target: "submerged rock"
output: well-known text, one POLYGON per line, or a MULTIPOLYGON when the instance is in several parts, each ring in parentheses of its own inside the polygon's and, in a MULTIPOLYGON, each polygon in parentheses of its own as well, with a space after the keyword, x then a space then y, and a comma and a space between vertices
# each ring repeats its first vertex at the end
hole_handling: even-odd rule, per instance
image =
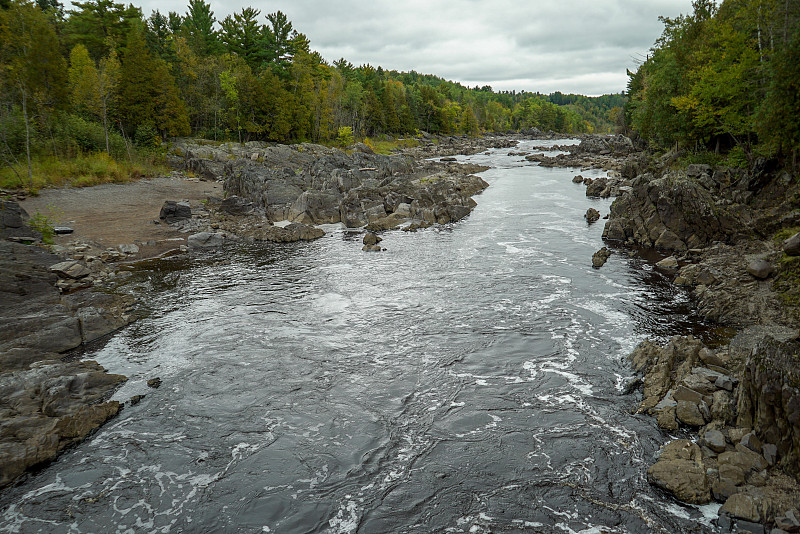
POLYGON ((592 267, 598 269, 604 265, 612 253, 605 247, 603 247, 592 255, 592 267))
POLYGON ((204 232, 199 232, 199 233, 191 235, 187 238, 187 243, 190 248, 212 248, 222 246, 225 240, 224 235, 220 233, 204 232))

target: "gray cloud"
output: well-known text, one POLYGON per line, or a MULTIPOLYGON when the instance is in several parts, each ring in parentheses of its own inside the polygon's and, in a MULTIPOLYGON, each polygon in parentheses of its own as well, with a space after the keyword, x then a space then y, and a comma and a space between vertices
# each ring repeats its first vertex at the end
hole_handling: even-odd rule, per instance
MULTIPOLYGON (((235 3, 231 0, 210 1, 218 19, 249 5, 262 10, 262 15, 282 9, 296 29, 309 37, 312 47, 330 61, 343 57, 357 65, 367 63, 389 69, 433 74, 469 85, 491 85, 496 90, 555 91, 599 94, 624 91, 627 81, 625 69, 634 67, 636 58, 644 55, 662 31, 658 16, 674 17, 691 11, 691 0, 541 0, 533 3, 516 0, 465 0, 429 1, 348 0, 337 2, 314 0, 294 0, 283 5, 235 3)), ((186 4, 179 0, 146 0, 142 7, 146 15, 152 10, 186 12, 186 4)))

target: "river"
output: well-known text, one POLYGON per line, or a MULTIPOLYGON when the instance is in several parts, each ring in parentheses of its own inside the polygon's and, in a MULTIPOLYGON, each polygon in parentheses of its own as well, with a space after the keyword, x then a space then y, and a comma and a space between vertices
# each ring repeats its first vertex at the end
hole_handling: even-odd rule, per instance
POLYGON ((570 181, 579 169, 545 169, 508 153, 554 143, 528 140, 515 149, 498 149, 459 159, 493 167, 481 175, 491 186, 476 198, 479 206, 462 222, 412 233, 396 231, 384 234, 385 253, 362 253, 360 233, 328 225, 326 237, 306 244, 237 244, 206 256, 146 263, 136 270, 132 283, 148 314, 84 356, 131 378, 113 397, 120 401, 145 394, 93 436, 0 497, 0 533, 272 532, 277 533, 710 532, 718 506, 694 507, 678 503, 648 484, 644 473, 667 438, 651 417, 631 413, 641 395, 622 393, 631 371, 625 358, 640 340, 702 331, 687 294, 671 285, 642 258, 617 251, 601 270, 591 268, 591 254, 601 247, 602 220, 589 226, 583 216, 589 206, 607 214, 611 200, 586 199, 585 188, 570 181), (147 388, 146 379, 159 376, 163 383, 159 389, 147 388))

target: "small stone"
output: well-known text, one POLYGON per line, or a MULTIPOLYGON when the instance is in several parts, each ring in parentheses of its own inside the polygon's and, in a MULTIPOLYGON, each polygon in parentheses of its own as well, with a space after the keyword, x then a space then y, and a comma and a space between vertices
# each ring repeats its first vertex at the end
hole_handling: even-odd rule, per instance
POLYGON ((584 179, 584 177, 580 175, 577 175, 573 177, 572 182, 578 184, 579 184, 583 183, 584 179))
POLYGON ((765 459, 770 466, 775 466, 777 459, 777 449, 776 445, 772 444, 764 444, 762 447, 762 452, 765 459))
POLYGON ((74 232, 73 228, 67 227, 54 227, 53 230, 55 234, 60 235, 70 234, 74 232))
POLYGON ((600 214, 597 210, 593 208, 589 208, 585 214, 584 216, 588 223, 590 224, 595 222, 600 219, 600 214))
POLYGON ((78 279, 83 278, 91 274, 91 271, 81 263, 77 261, 65 261, 50 266, 49 270, 63 278, 78 279))
POLYGON ((119 251, 125 254, 136 254, 139 252, 139 248, 137 245, 133 244, 123 244, 118 246, 119 251))
POLYGON ((145 396, 146 395, 135 395, 130 398, 130 405, 133 406, 138 404, 145 396))
POLYGON ((713 482, 711 490, 713 499, 719 502, 724 502, 732 495, 739 491, 736 485, 729 480, 720 479, 720 480, 713 482))
POLYGON ((765 534, 765 530, 764 526, 759 523, 751 522, 743 520, 738 520, 736 523, 737 534, 765 534))
POLYGON ((676 410, 674 406, 672 407, 665 407, 656 413, 656 418, 659 428, 670 431, 678 430, 679 426, 676 417, 676 410))
POLYGON ((729 376, 725 375, 720 375, 716 380, 714 384, 718 389, 724 389, 728 391, 733 391, 734 386, 734 382, 729 376))
POLYGON ((736 486, 742 486, 746 481, 746 474, 739 466, 727 463, 719 466, 718 470, 720 481, 724 481, 736 486))
POLYGON ((787 255, 792 256, 800 256, 800 232, 783 241, 783 250, 787 255))
POLYGON ((656 266, 662 269, 671 271, 679 269, 679 262, 675 256, 670 256, 656 263, 656 266))
POLYGON ((154 389, 159 388, 162 382, 160 378, 156 377, 157 378, 148 379, 147 382, 147 386, 154 389))
POLYGON ((732 443, 739 443, 744 436, 752 430, 748 428, 732 428, 728 430, 728 436, 732 443))
POLYGON ((672 396, 676 401, 688 401, 697 404, 703 400, 703 395, 699 392, 682 385, 675 389, 675 391, 672 396))
POLYGON ((732 527, 732 522, 729 515, 725 514, 720 514, 716 521, 717 526, 724 532, 730 532, 732 527))
POLYGON ((224 237, 222 233, 202 232, 188 236, 187 243, 190 248, 211 248, 221 246, 224 242, 224 237))
POLYGON ((798 521, 798 514, 791 510, 789 510, 782 516, 775 519, 776 528, 777 527, 787 532, 792 534, 800 532, 800 521, 798 521))
POLYGON ((373 246, 382 241, 382 238, 371 232, 368 232, 363 239, 363 244, 367 246, 373 246))
POLYGON ((747 272, 754 277, 760 280, 763 280, 769 277, 774 272, 774 268, 772 264, 765 260, 754 260, 748 264, 747 268, 747 272))
POLYGON ((687 425, 697 427, 705 425, 706 422, 697 404, 684 400, 679 400, 676 409, 676 416, 679 421, 687 425))
POLYGON ((760 454, 762 450, 762 443, 753 431, 743 436, 740 442, 742 445, 755 452, 760 454))
POLYGON ((725 436, 718 430, 707 430, 703 436, 703 441, 709 448, 715 452, 720 453, 726 451, 726 443, 725 436))

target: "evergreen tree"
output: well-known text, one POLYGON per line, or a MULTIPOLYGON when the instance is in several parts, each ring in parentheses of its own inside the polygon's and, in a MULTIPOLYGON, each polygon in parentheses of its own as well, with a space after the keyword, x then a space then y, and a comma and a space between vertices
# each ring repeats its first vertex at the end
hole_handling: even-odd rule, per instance
POLYGON ((65 26, 65 34, 68 42, 73 46, 79 44, 84 45, 92 58, 96 60, 108 53, 109 47, 120 46, 124 41, 133 24, 138 24, 142 16, 140 9, 132 5, 126 6, 120 3, 116 3, 111 0, 88 0, 84 2, 73 2, 74 9, 68 11, 69 16, 65 26))
POLYGON ((182 21, 182 32, 195 53, 201 57, 218 53, 221 49, 221 45, 218 33, 215 28, 216 20, 209 4, 202 0, 189 0, 188 10, 182 21))

